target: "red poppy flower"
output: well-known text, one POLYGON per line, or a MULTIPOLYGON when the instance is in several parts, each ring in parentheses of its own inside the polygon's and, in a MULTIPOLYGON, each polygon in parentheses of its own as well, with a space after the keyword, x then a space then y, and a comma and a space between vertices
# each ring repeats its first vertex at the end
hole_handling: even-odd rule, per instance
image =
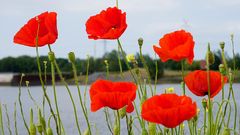
POLYGON ((134 83, 128 82, 113 82, 105 80, 98 80, 92 84, 90 90, 91 107, 91 111, 94 112, 98 110, 103 107, 108 107, 112 109, 117 110, 122 108, 125 106, 127 106, 126 111, 129 113, 131 113, 134 109, 132 102, 134 101, 136 97, 136 93, 137 87, 134 83))
POLYGON ((193 102, 191 98, 186 96, 179 96, 175 94, 164 94, 160 95, 156 95, 148 99, 143 103, 142 108, 142 118, 147 121, 159 124, 161 124, 168 128, 173 128, 177 126, 186 120, 189 120, 197 114, 197 107, 196 102, 193 102))
POLYGON ((123 33, 127 27, 126 20, 126 12, 122 13, 122 11, 116 7, 112 7, 114 8, 109 8, 106 10, 101 11, 101 13, 94 16, 91 16, 86 23, 86 29, 88 36, 89 39, 118 39, 123 33))
POLYGON ((45 12, 31 19, 18 31, 14 37, 14 43, 25 45, 25 46, 36 47, 36 38, 38 34, 38 46, 40 47, 49 44, 53 44, 56 40, 58 38, 57 23, 57 13, 53 12, 45 12), (38 28, 38 24, 39 26, 39 31, 37 35, 38 28))
POLYGON ((164 37, 159 40, 159 44, 161 48, 159 48, 155 46, 153 46, 154 51, 156 52, 163 62, 165 62, 170 59, 175 61, 179 61, 183 59, 187 59, 189 64, 190 64, 193 62, 194 54, 193 50, 194 48, 194 42, 191 33, 187 32, 183 30, 179 30, 181 31, 177 31, 164 35, 164 37))
MULTIPOLYGON (((190 72, 184 79, 184 80, 187 86, 191 92, 198 96, 203 96, 208 95, 208 90, 207 75, 207 71, 197 70, 193 72, 190 72)), ((227 77, 223 76, 218 72, 214 71, 209 71, 210 75, 210 94, 211 98, 212 98, 218 94, 222 88, 225 82, 226 83, 227 81, 227 77), (222 84, 221 77, 223 77, 224 81, 222 84)))

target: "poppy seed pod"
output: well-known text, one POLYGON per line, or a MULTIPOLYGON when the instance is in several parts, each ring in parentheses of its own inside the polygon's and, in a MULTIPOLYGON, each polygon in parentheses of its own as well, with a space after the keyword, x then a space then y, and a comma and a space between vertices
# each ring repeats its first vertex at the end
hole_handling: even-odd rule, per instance
POLYGON ((48 58, 50 62, 54 62, 55 58, 55 56, 54 52, 49 52, 48 54, 48 58))
POLYGON ((223 51, 225 47, 225 42, 220 42, 220 46, 223 51))
POLYGON ((138 40, 138 44, 141 48, 143 44, 143 38, 139 38, 138 40))
POLYGON ((74 52, 69 52, 68 55, 69 60, 71 63, 75 63, 75 59, 76 60, 74 52))

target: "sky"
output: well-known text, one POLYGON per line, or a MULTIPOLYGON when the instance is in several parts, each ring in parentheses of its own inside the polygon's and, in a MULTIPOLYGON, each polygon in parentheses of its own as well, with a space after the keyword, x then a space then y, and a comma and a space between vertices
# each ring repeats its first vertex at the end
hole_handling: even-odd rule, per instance
MULTIPOLYGON (((240 53, 240 15, 240 0, 119 0, 119 8, 123 11, 127 13, 127 21, 128 27, 121 37, 123 48, 128 54, 138 52, 137 38, 142 37, 144 40, 143 53, 155 57, 152 45, 157 45, 159 40, 164 34, 175 31, 180 29, 184 29, 192 33, 195 43, 194 54, 195 52, 195 59, 204 59, 208 41, 211 45, 212 50, 219 50, 219 42, 224 41, 226 42, 226 50, 231 57, 231 49, 230 34, 234 34, 235 46, 235 51, 240 53)), ((52 47, 57 57, 65 58, 70 51, 74 51, 77 57, 84 58, 88 55, 100 57, 104 54, 103 40, 92 40, 88 39, 85 29, 85 23, 90 16, 94 15, 107 8, 115 6, 115 0, 28 0, 0 0, 0 58, 11 56, 15 56, 25 55, 36 56, 35 49, 19 45, 13 44, 13 38, 16 32, 31 18, 45 11, 54 11, 58 13, 57 19, 59 36, 58 39, 52 47)), ((108 52, 114 49, 117 49, 117 41, 107 41, 106 48, 108 52)), ((47 46, 40 48, 40 55, 47 55, 48 50, 47 46)))

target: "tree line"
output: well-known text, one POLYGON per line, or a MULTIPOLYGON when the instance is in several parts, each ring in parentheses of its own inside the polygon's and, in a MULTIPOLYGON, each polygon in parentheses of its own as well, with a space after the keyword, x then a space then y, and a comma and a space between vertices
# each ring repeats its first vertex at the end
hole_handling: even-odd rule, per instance
MULTIPOLYGON (((94 72, 105 72, 106 70, 106 66, 104 61, 107 60, 109 65, 109 71, 112 72, 117 72, 121 69, 119 69, 119 64, 118 57, 119 53, 115 50, 114 49, 113 51, 106 53, 100 58, 89 57, 89 59, 79 59, 78 57, 76 60, 76 66, 80 74, 86 74, 88 60, 89 60, 89 72, 90 74, 94 72)), ((7 57, 0 59, 0 72, 26 73, 37 73, 38 71, 37 65, 36 62, 36 57, 34 57, 23 55, 25 56, 13 57, 7 57)), ((144 58, 148 66, 151 77, 154 78, 155 76, 156 69, 156 65, 157 63, 158 71, 158 77, 162 76, 164 72, 164 70, 181 70, 181 63, 179 62, 171 61, 171 60, 164 63, 159 60, 158 58, 156 59, 151 58, 149 55, 143 55, 144 58)), ((71 64, 69 63, 67 58, 56 58, 56 60, 60 67, 63 72, 70 72, 72 71, 71 64)), ((215 61, 213 65, 212 64, 210 68, 213 70, 218 70, 218 67, 222 60, 221 59, 221 51, 217 51, 213 53, 215 57, 215 61)), ((194 70, 201 69, 202 60, 195 60, 192 65, 185 64, 185 70, 194 70)), ((47 62, 46 65, 46 69, 49 74, 50 72, 50 62, 48 62, 48 56, 41 56, 40 58, 42 66, 41 66, 43 71, 44 69, 44 61, 47 62)), ((134 56, 137 62, 138 67, 142 68, 143 64, 141 60, 140 61, 140 56, 138 53, 134 56)), ((125 71, 128 69, 122 56, 120 54, 120 58, 122 65, 122 70, 125 71)), ((236 66, 239 70, 240 64, 240 55, 236 54, 235 60, 236 64, 236 66)), ((229 67, 233 67, 233 58, 231 58, 227 56, 227 61, 229 65, 229 67)))

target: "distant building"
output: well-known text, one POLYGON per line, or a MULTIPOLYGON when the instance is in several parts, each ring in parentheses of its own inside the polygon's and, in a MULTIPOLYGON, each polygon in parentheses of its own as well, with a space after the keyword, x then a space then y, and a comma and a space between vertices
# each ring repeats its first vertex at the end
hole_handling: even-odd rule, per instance
POLYGON ((10 84, 11 83, 13 78, 15 74, 13 73, 0 73, 0 84, 10 84))

